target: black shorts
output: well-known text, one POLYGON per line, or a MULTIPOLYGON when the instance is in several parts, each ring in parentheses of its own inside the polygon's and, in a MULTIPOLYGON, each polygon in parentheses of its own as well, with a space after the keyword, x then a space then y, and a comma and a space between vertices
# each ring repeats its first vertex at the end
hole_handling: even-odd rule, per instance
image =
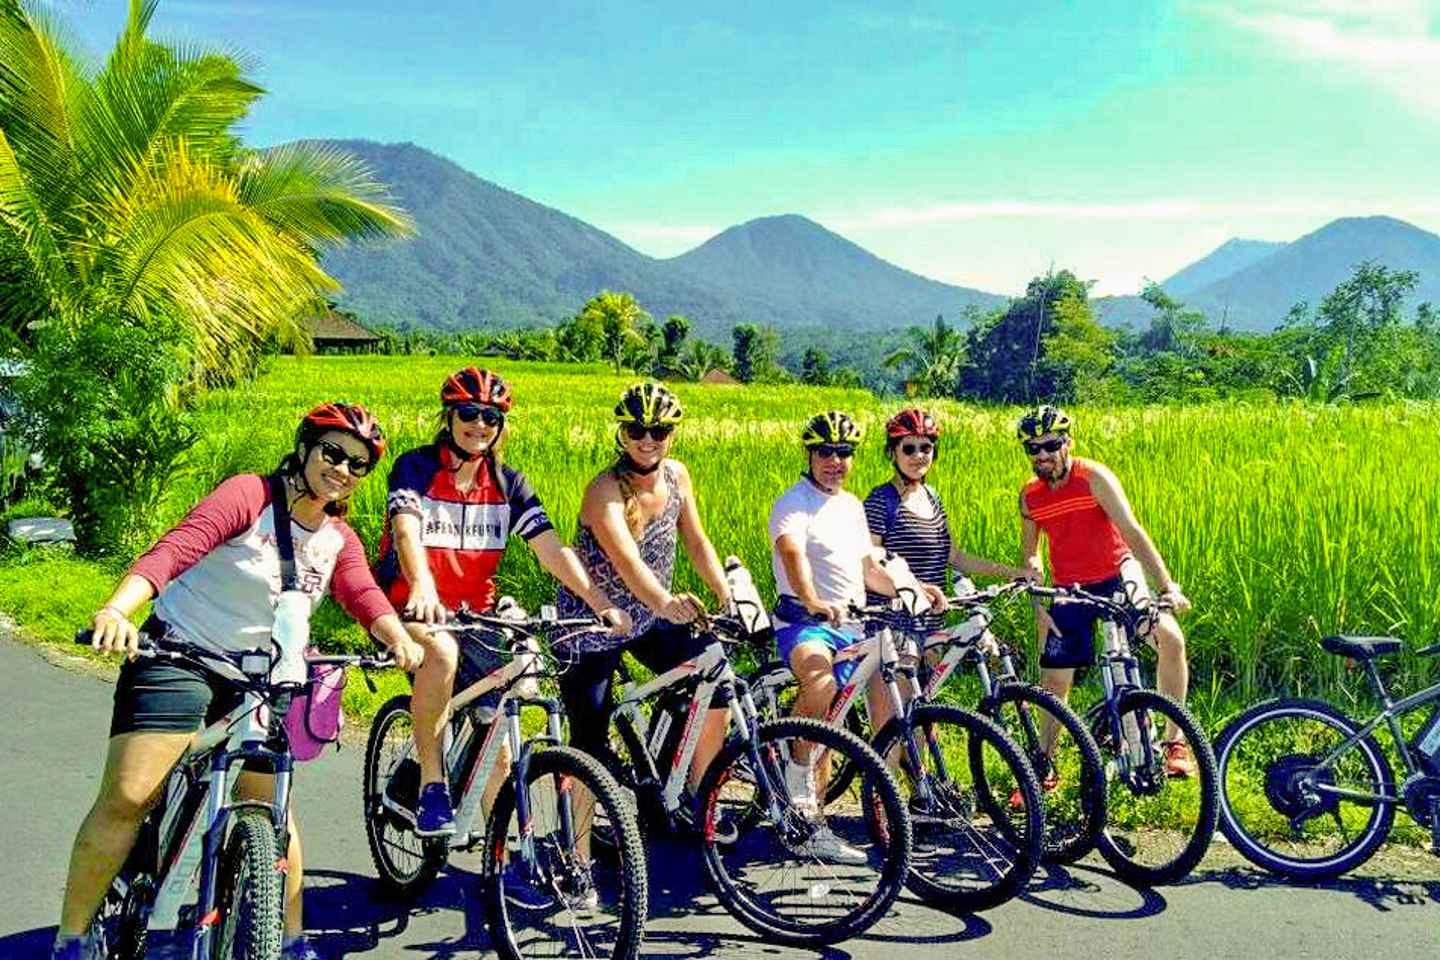
POLYGON ((110 736, 138 732, 191 733, 219 719, 242 702, 243 694, 236 686, 195 665, 151 658, 144 658, 126 662, 122 665, 113 700, 110 736))
MULTIPOLYGON (((1048 612, 1061 634, 1049 636, 1041 653, 1040 664, 1042 668, 1075 668, 1091 665, 1094 661, 1096 625, 1106 617, 1101 610, 1087 604, 1077 603, 1052 603, 1048 612)), ((1120 574, 1093 584, 1082 584, 1081 588, 1090 593, 1119 600, 1128 598, 1148 597, 1143 572, 1136 561, 1128 557, 1122 562, 1120 574)))
POLYGON ((609 743, 608 718, 614 707, 613 678, 623 653, 628 652, 647 668, 658 675, 700 655, 710 643, 709 638, 693 636, 688 626, 657 619, 648 630, 618 649, 583 654, 559 676, 559 684, 569 723, 571 746, 592 753, 609 743))

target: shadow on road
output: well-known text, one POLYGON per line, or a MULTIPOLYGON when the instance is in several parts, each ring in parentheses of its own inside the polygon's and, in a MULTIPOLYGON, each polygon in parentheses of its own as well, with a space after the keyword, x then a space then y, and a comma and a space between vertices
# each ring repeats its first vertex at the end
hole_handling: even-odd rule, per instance
POLYGON ((1134 888, 1122 882, 1110 871, 1082 864, 1067 865, 1042 865, 1019 900, 1046 910, 1071 916, 1110 920, 1133 920, 1156 916, 1167 908, 1168 901, 1153 888, 1134 888))
POLYGON ((1255 868, 1245 867, 1231 867, 1223 870, 1210 871, 1187 878, 1183 883, 1219 882, 1229 889, 1244 890, 1291 887, 1304 889, 1329 891, 1354 897, 1379 912, 1389 912, 1396 907, 1415 906, 1440 906, 1440 880, 1403 880, 1373 876, 1343 877, 1330 881, 1314 883, 1286 879, 1255 868))

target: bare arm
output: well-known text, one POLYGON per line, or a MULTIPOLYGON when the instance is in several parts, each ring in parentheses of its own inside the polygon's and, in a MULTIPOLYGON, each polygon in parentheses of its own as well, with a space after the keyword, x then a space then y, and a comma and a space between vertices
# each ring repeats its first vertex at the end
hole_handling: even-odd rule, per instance
POLYGON ((718 554, 704 530, 699 515, 689 470, 677 461, 672 461, 678 469, 678 475, 680 491, 684 499, 678 521, 678 528, 688 555, 697 572, 723 608, 730 602, 730 592, 718 554))
POLYGON ((609 598, 594 585, 579 558, 569 546, 564 544, 552 528, 535 536, 527 541, 542 567, 588 605, 597 614, 613 606, 609 598))
POLYGON ((122 580, 108 600, 94 615, 92 647, 107 652, 125 652, 133 655, 138 648, 138 631, 133 622, 133 614, 155 595, 154 587, 147 578, 134 574, 128 574, 122 580))
POLYGON ((391 519, 391 529, 401 572, 410 586, 410 592, 403 611, 406 617, 428 623, 438 623, 446 620, 446 612, 439 599, 434 580, 427 561, 421 539, 421 522, 419 517, 411 513, 396 512, 391 519))
POLYGON ((975 555, 966 554, 957 548, 952 548, 950 559, 952 567, 966 574, 976 574, 1009 579, 1024 579, 1031 575, 1030 567, 1019 567, 1005 564, 975 555))
POLYGON ((1128 500, 1118 480, 1110 470, 1099 464, 1092 464, 1089 485, 1093 496, 1120 532, 1126 544, 1136 556, 1146 573, 1162 592, 1179 592, 1179 588, 1172 578, 1163 560, 1148 534, 1138 523, 1128 500))

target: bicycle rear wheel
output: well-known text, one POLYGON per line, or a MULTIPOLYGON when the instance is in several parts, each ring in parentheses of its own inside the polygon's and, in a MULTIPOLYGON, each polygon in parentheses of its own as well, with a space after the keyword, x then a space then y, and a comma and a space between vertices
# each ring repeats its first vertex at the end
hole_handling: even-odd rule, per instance
POLYGON ((400 695, 386 702, 377 713, 367 742, 362 785, 365 829, 371 857, 382 885, 392 893, 408 899, 415 897, 434 880, 448 859, 448 841, 444 838, 422 838, 415 834, 413 821, 386 804, 385 797, 409 810, 412 816, 418 799, 420 772, 413 745, 413 724, 409 695, 400 695))
POLYGON ((275 828, 267 812, 251 808, 235 812, 224 850, 217 866, 217 896, 215 905, 219 919, 212 933, 210 957, 214 960, 276 960, 281 953, 284 875, 278 870, 279 855, 275 828))
POLYGON ((915 838, 909 886, 926 901, 951 911, 973 912, 990 908, 1012 898, 1031 877, 1039 861, 1044 824, 1038 784, 1020 749, 992 721, 964 709, 947 705, 929 704, 914 708, 908 730, 893 720, 875 740, 876 750, 901 772, 898 780, 912 818, 915 838), (981 785, 1004 798, 1002 804, 987 810, 978 800, 981 785), (907 738, 920 759, 918 770, 913 764, 906 746, 907 738), (1013 792, 1021 798, 1013 808, 1008 802, 1013 792))
POLYGON ((1202 859, 1216 830, 1218 806, 1216 764, 1211 744, 1187 708, 1153 690, 1130 690, 1121 696, 1116 714, 1119 730, 1103 702, 1099 705, 1091 728, 1105 764, 1107 788, 1107 822, 1097 841, 1098 851, 1123 880, 1141 886, 1171 883, 1187 875, 1202 859), (1195 769, 1189 776, 1172 775, 1167 768, 1170 753, 1192 757, 1195 769))
POLYGON ((732 738, 706 772, 699 794, 698 806, 705 863, 719 900, 738 920, 771 942, 811 947, 835 943, 860 934, 884 916, 900 892, 909 867, 911 827, 895 783, 878 756, 859 737, 821 721, 791 718, 759 724, 754 743, 732 738), (834 801, 824 800, 824 779, 832 757, 851 763, 864 787, 864 801, 850 793, 834 801), (734 844, 722 843, 714 826, 727 817, 733 823, 753 823, 734 844), (758 767, 750 752, 758 751, 758 767))
POLYGON ((489 823, 482 871, 488 926, 496 950, 508 960, 543 957, 634 958, 640 949, 647 915, 648 884, 644 845, 633 809, 623 801, 620 787, 599 761, 571 747, 550 747, 530 754, 524 787, 531 818, 527 824, 519 823, 515 778, 512 774, 497 796, 489 823), (567 837, 562 821, 562 808, 568 810, 572 828, 567 837), (522 844, 532 845, 533 858, 522 855, 522 844))
POLYGON ((1285 876, 1311 881, 1333 878, 1358 867, 1374 854, 1393 827, 1396 803, 1381 799, 1361 800, 1360 796, 1395 797, 1393 771, 1374 737, 1361 737, 1328 763, 1323 761, 1359 732, 1359 726, 1329 704, 1315 700, 1282 699, 1257 704, 1236 717, 1221 734, 1216 747, 1220 786, 1221 829, 1240 853, 1260 867, 1285 876))
MULTIPOLYGON (((1099 749, 1080 717, 1051 692, 1030 683, 1004 683, 996 691, 984 714, 1001 726, 1023 752, 1041 786, 1044 814, 1043 861, 1051 863, 1075 862, 1093 849, 1105 821, 1106 786, 1099 749)), ((994 791, 983 778, 976 782, 979 803, 994 817, 999 817, 1002 805, 1018 802, 1018 798, 994 791)))

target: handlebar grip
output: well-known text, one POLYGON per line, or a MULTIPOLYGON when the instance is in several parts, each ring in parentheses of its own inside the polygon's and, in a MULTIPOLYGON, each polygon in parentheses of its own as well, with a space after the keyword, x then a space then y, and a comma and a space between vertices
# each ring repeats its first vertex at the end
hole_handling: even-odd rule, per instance
MULTIPOLYGON (((89 646, 93 645, 94 633, 93 629, 86 628, 76 632, 73 642, 78 645, 89 646)), ((138 641, 140 646, 143 647, 150 645, 152 639, 148 633, 141 631, 138 634, 138 641)))

